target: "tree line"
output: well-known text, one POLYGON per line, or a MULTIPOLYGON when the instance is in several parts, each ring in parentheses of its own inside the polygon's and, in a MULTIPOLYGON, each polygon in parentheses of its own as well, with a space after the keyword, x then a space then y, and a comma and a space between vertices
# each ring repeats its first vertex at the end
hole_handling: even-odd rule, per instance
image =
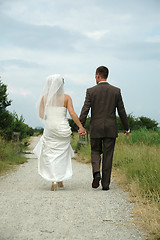
MULTIPOLYGON (((1 80, 1 77, 0 80, 0 136, 7 140, 11 140, 14 132, 18 132, 20 133, 19 138, 21 140, 26 137, 28 136, 32 136, 34 133, 38 134, 42 134, 43 130, 43 128, 38 129, 34 129, 26 124, 25 123, 22 114, 19 118, 16 112, 11 112, 7 110, 7 107, 11 105, 12 101, 13 100, 8 100, 7 87, 1 80)), ((131 114, 128 115, 128 119, 129 125, 131 130, 137 130, 143 128, 154 130, 156 131, 158 128, 158 122, 147 117, 142 116, 137 118, 131 114)), ((77 126, 72 119, 68 119, 72 130, 72 132, 74 132, 78 130, 77 126)), ((120 119, 117 115, 117 125, 118 131, 123 131, 123 127, 120 119)), ((89 116, 86 120, 85 127, 88 133, 90 130, 90 118, 89 116)))
POLYGON ((13 100, 8 100, 7 87, 0 79, 0 134, 3 138, 7 140, 11 140, 14 132, 16 132, 20 133, 19 138, 21 140, 29 135, 30 136, 32 136, 34 134, 34 130, 33 128, 28 126, 24 121, 25 121, 22 115, 19 118, 16 112, 13 112, 13 113, 7 110, 7 107, 11 105, 12 101, 13 100))
MULTIPOLYGON (((128 114, 128 118, 129 126, 131 130, 138 130, 144 128, 146 128, 148 130, 158 130, 158 122, 147 117, 142 116, 137 118, 131 114, 128 114)), ((124 130, 119 116, 116 116, 117 124, 118 131, 120 132, 124 130)), ((69 119, 69 123, 71 127, 73 133, 74 132, 78 130, 78 129, 76 125, 72 119, 69 119)), ((90 130, 90 117, 87 117, 85 125, 85 129, 87 130, 88 133, 90 130)))

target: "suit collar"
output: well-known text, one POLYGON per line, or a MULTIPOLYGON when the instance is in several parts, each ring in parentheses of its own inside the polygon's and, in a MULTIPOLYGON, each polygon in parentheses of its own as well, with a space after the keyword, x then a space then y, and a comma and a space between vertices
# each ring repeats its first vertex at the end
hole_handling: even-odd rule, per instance
POLYGON ((103 82, 100 82, 96 85, 105 84, 110 84, 106 81, 101 81, 103 82))

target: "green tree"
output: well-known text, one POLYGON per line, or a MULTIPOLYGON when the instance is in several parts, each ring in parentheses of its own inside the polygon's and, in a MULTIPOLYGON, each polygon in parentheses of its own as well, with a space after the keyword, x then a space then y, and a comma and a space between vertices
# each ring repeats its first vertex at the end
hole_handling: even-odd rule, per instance
MULTIPOLYGON (((158 126, 158 123, 156 121, 146 117, 142 116, 137 118, 132 115, 132 114, 131 112, 128 116, 127 114, 128 122, 129 126, 131 130, 137 130, 143 128, 155 130, 157 130, 158 126)), ((119 131, 122 131, 123 129, 123 127, 120 119, 117 115, 117 126, 119 131)))
POLYGON ((8 86, 3 83, 2 82, 0 78, 0 133, 5 139, 10 140, 12 139, 12 136, 13 132, 20 132, 20 140, 24 138, 28 135, 30 136, 34 134, 34 130, 26 124, 24 123, 24 119, 22 115, 19 118, 15 111, 12 113, 7 110, 7 107, 10 106, 12 101, 10 100, 8 100, 7 87, 8 86))
POLYGON ((138 118, 136 118, 136 117, 132 115, 132 114, 131 112, 128 116, 127 114, 128 122, 130 129, 138 130, 140 127, 138 118))
MULTIPOLYGON (((130 129, 134 130, 132 129, 138 129, 139 128, 138 125, 138 119, 133 116, 131 112, 128 116, 127 114, 128 122, 130 129)), ((117 121, 117 127, 119 131, 123 131, 124 129, 121 121, 119 116, 116 117, 117 121)))
MULTIPOLYGON (((77 126, 72 119, 68 119, 70 127, 71 127, 72 132, 77 132, 78 131, 78 127, 77 126)), ((87 117, 86 122, 84 127, 88 133, 90 130, 90 117, 87 117)))
POLYGON ((142 127, 146 127, 148 129, 156 130, 158 127, 158 123, 154 120, 151 119, 147 117, 142 116, 140 117, 139 118, 139 125, 142 127))
POLYGON ((8 109, 7 111, 7 107, 10 106, 12 101, 10 100, 8 100, 7 87, 7 85, 3 84, 0 78, 0 129, 2 129, 3 130, 9 123, 10 125, 11 119, 8 109))
POLYGON ((78 130, 78 128, 74 121, 72 119, 68 119, 69 124, 71 128, 72 133, 73 132, 77 132, 78 130))
POLYGON ((11 117, 10 125, 7 126, 5 130, 4 128, 4 136, 7 140, 11 140, 12 138, 13 131, 14 132, 19 132, 20 134, 19 139, 22 140, 22 139, 27 137, 28 136, 32 136, 34 133, 34 129, 30 127, 26 124, 25 124, 24 120, 25 121, 22 115, 19 118, 18 115, 15 113, 17 112, 12 112, 14 113, 10 113, 10 119, 11 117))
POLYGON ((91 117, 87 117, 85 124, 85 126, 84 126, 87 132, 90 132, 90 123, 91 117))

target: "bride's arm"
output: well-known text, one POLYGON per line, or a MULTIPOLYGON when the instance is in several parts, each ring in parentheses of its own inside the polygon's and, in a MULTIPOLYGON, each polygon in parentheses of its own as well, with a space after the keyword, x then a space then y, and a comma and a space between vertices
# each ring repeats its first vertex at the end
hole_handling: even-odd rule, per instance
POLYGON ((41 100, 39 110, 39 114, 40 118, 42 118, 43 120, 44 116, 44 95, 41 100))
POLYGON ((65 96, 67 97, 67 108, 70 115, 73 120, 79 128, 79 132, 81 132, 86 133, 85 127, 84 129, 77 115, 74 110, 71 97, 69 95, 65 96))

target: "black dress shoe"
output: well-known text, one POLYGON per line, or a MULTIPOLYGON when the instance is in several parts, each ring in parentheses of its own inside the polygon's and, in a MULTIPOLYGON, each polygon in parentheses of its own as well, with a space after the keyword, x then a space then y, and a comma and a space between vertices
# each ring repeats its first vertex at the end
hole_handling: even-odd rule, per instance
POLYGON ((99 172, 98 172, 94 174, 94 178, 92 184, 92 188, 98 188, 99 186, 99 181, 101 180, 101 176, 99 172))
POLYGON ((109 190, 109 187, 103 187, 102 190, 106 190, 105 191, 109 190))

